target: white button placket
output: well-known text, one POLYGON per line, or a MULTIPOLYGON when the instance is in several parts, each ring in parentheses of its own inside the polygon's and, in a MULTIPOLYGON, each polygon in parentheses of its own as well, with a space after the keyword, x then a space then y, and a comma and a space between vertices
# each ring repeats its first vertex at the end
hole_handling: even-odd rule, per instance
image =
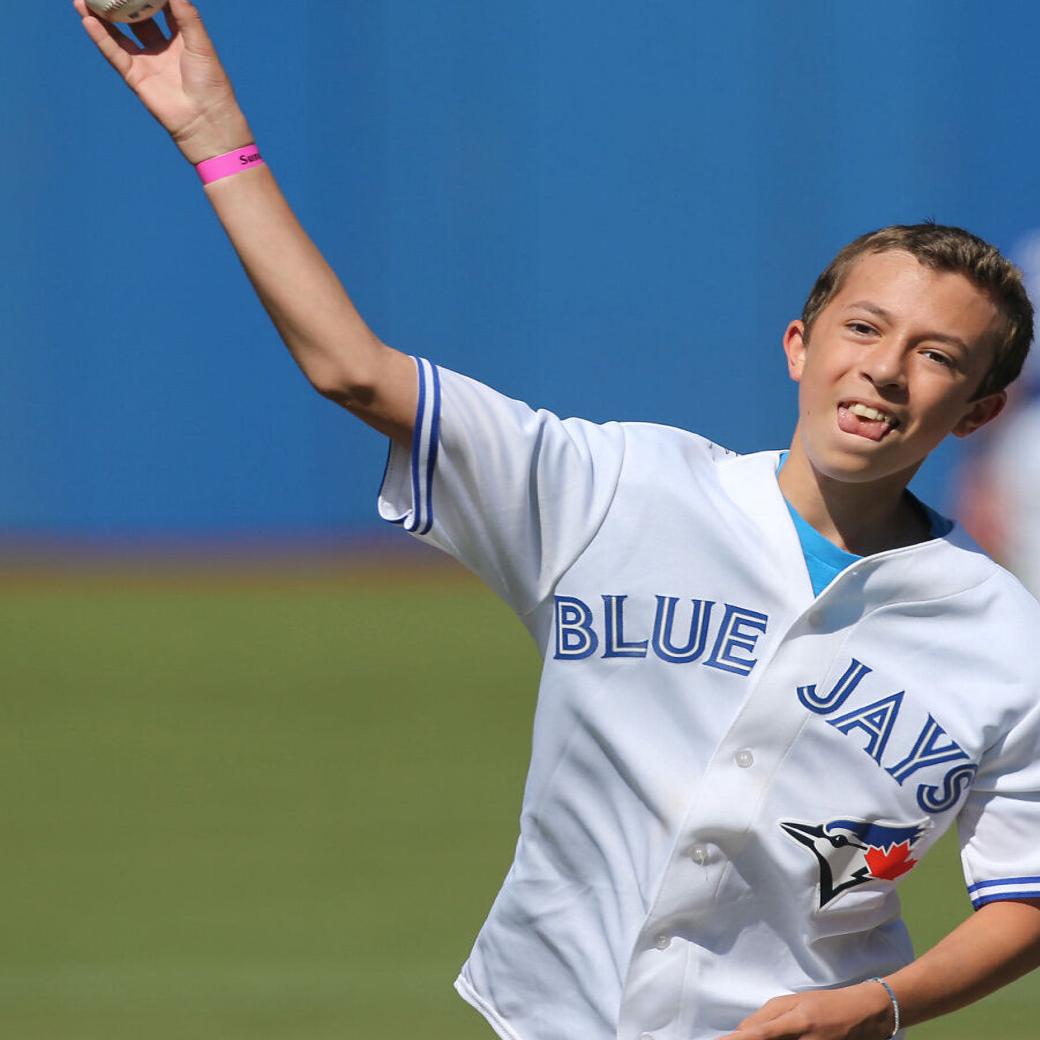
POLYGON ((689 858, 702 867, 708 863, 710 856, 710 852, 707 846, 699 843, 692 846, 689 851, 689 858))
POLYGON ((715 897, 731 857, 740 854, 778 767, 810 717, 796 697, 797 686, 806 681, 806 662, 815 662, 814 671, 827 670, 842 641, 818 630, 824 621, 818 602, 814 607, 815 621, 804 615, 789 628, 769 660, 759 659, 754 684, 727 735, 721 740, 699 784, 674 851, 630 963, 622 997, 619 1036, 639 1036, 642 1031, 662 1031, 675 1025, 679 1013, 696 1015, 696 1000, 683 995, 683 985, 698 975, 696 942, 672 942, 662 949, 656 942, 662 935, 696 931, 698 919, 713 914, 715 897))

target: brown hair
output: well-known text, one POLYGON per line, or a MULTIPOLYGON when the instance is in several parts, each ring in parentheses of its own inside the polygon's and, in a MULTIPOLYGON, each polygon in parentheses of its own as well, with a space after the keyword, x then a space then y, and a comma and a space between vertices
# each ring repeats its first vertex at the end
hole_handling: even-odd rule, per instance
POLYGON ((933 270, 963 274, 973 285, 991 296, 1003 319, 1004 327, 997 343, 994 360, 976 392, 976 399, 1002 390, 1020 375, 1033 337, 1033 308, 1023 284, 1021 272, 994 247, 978 237, 960 228, 928 222, 914 225, 893 225, 861 235, 842 249, 818 278, 803 308, 802 318, 807 339, 814 321, 840 290, 845 277, 856 260, 865 254, 898 251, 906 252, 933 270))

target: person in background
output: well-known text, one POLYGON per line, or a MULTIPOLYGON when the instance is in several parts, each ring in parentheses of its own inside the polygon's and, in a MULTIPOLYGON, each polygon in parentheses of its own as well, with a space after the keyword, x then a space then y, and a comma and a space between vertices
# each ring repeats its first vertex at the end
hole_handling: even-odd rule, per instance
POLYGON ((1033 361, 1009 395, 1009 405, 1000 423, 987 430, 970 446, 958 482, 956 511, 965 527, 988 552, 1016 575, 1033 594, 1040 600, 1040 365, 1033 361))

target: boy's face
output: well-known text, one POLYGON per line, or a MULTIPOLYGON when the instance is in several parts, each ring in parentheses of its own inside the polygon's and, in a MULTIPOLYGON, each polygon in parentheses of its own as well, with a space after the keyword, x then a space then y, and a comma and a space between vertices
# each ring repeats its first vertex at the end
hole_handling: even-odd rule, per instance
POLYGON ((856 483, 895 477, 907 482, 925 458, 950 432, 963 437, 998 415, 1006 398, 1003 392, 972 400, 994 357, 994 341, 1002 324, 995 304, 961 274, 930 270, 905 251, 863 255, 849 270, 840 291, 819 314, 806 341, 802 321, 791 322, 783 338, 791 376, 799 385, 799 421, 791 451, 803 451, 817 472, 833 479, 856 483))

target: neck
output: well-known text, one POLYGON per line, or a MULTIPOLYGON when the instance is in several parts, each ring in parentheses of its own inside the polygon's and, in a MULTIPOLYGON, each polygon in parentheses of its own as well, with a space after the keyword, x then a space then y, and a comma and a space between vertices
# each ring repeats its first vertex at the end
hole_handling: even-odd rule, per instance
POLYGON ((796 429, 789 455, 779 475, 778 482, 783 495, 802 518, 826 538, 846 551, 863 556, 928 540, 932 535, 928 518, 907 491, 906 486, 916 469, 861 483, 839 481, 818 472, 805 454, 796 429))

